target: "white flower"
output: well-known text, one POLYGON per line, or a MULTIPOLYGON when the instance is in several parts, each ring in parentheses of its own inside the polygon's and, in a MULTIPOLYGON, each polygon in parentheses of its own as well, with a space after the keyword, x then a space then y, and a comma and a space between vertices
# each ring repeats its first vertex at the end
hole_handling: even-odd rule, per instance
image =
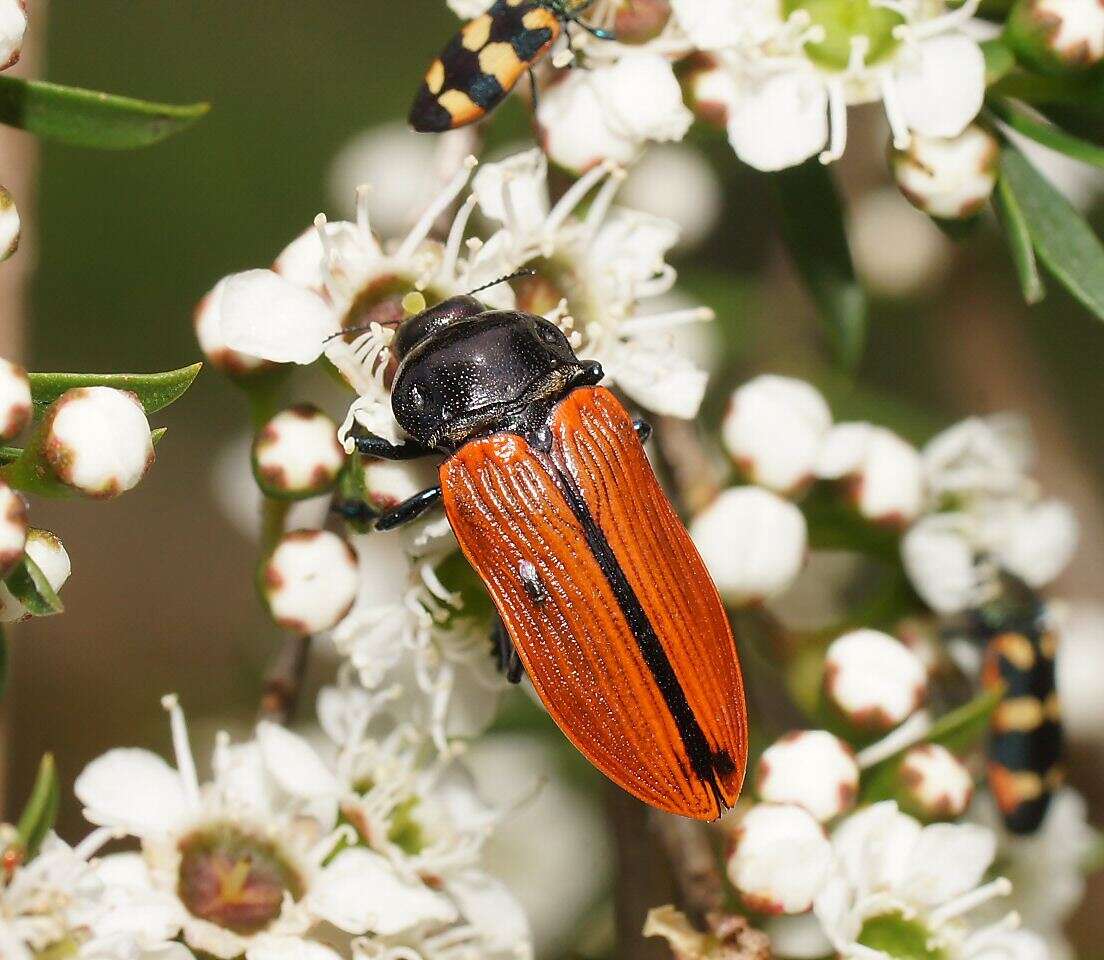
POLYGON ((18 61, 21 52, 28 21, 27 17, 25 0, 0 0, 0 70, 6 69, 18 61))
POLYGON ((438 466, 429 459, 418 461, 387 461, 366 457, 362 458, 364 498, 369 505, 382 512, 391 509, 415 494, 438 483, 438 466))
POLYGON ((944 747, 937 744, 918 744, 905 752, 899 771, 899 778, 911 808, 925 819, 949 820, 958 818, 965 812, 973 795, 973 779, 963 763, 944 747))
POLYGON ((0 481, 0 579, 6 577, 23 557, 28 533, 26 504, 21 496, 4 483, 0 481))
POLYGON ((632 166, 618 197, 627 207, 677 223, 679 230, 678 250, 682 252, 699 247, 716 228, 724 209, 724 194, 717 174, 700 152, 683 144, 659 144, 646 150, 632 166))
POLYGON ((1035 833, 1026 836, 1010 834, 1004 829, 1001 817, 988 793, 978 796, 970 808, 969 818, 984 827, 995 832, 998 839, 998 858, 1002 871, 1012 882, 1013 886, 1008 905, 1022 915, 1025 925, 1047 940, 1051 960, 1072 960, 1074 954, 1064 935, 1065 923, 1082 901, 1086 888, 1084 860, 1088 851, 1100 842, 1099 834, 1087 822, 1087 806, 1083 797, 1071 788, 1064 788, 1054 795, 1043 823, 1035 833))
POLYGON ((937 824, 925 827, 898 811, 895 803, 883 801, 851 816, 836 829, 831 840, 838 867, 815 899, 814 912, 833 947, 844 957, 884 960, 885 953, 864 944, 873 934, 882 944, 894 935, 929 944, 928 949, 946 950, 951 958, 990 958, 987 948, 996 938, 1018 937, 1007 929, 1014 920, 976 931, 965 919, 966 915, 986 902, 1009 892, 1011 886, 1005 878, 980 885, 994 857, 997 842, 992 832, 970 824, 937 824))
POLYGON ((901 723, 921 705, 926 696, 927 672, 922 662, 895 638, 875 630, 861 629, 843 635, 832 642, 825 654, 824 691, 832 705, 856 728, 874 731, 887 731, 901 723))
POLYGON ((795 492, 811 481, 821 445, 832 423, 831 412, 822 394, 812 385, 797 379, 773 375, 760 375, 733 392, 722 426, 722 435, 726 448, 736 463, 751 481, 785 495, 795 492))
POLYGON ((848 483, 850 495, 862 515, 876 522, 905 526, 917 517, 923 505, 923 486, 920 454, 913 447, 888 429, 865 423, 838 424, 829 431, 819 452, 815 467, 816 475, 822 479, 843 480, 848 483))
POLYGON ((542 96, 537 111, 544 149, 553 161, 580 174, 605 160, 628 164, 646 141, 662 142, 682 139, 692 122, 694 115, 683 105, 681 89, 669 61, 654 52, 625 52, 616 62, 595 64, 592 69, 575 71, 542 96))
MULTIPOLYGON (((0 262, 9 258, 18 250, 21 234, 21 220, 13 197, 7 189, 0 185, 0 262)), ((13 0, 4 0, 6 4, 13 0)))
POLYGON ((299 404, 280 412, 261 428, 254 441, 252 455, 254 473, 259 484, 265 492, 275 496, 300 498, 314 496, 330 488, 345 465, 346 458, 344 448, 337 438, 337 426, 326 414, 309 404, 299 404))
POLYGON ((953 220, 970 218, 978 214, 988 201, 996 182, 999 153, 999 144, 992 134, 977 125, 969 125, 958 137, 948 138, 914 136, 907 148, 893 152, 889 161, 898 186, 910 203, 930 216, 953 220))
POLYGON ((364 686, 371 690, 399 687, 403 699, 391 709, 430 733, 439 750, 446 752, 450 737, 472 736, 486 728, 493 717, 502 683, 496 675, 488 638, 491 625, 463 615, 462 598, 442 584, 435 570, 455 548, 446 521, 438 521, 411 535, 398 532, 357 536, 354 541, 360 563, 356 599, 347 615, 330 634, 338 653, 348 658, 364 686))
POLYGON ((722 595, 731 603, 740 604, 762 601, 785 590, 797 576, 806 557, 807 533, 804 516, 796 506, 768 491, 757 487, 738 487, 724 491, 691 522, 690 533, 722 595))
POLYGON ((59 480, 76 491, 90 497, 112 498, 138 485, 155 458, 151 432, 142 404, 134 394, 126 391, 99 386, 73 388, 65 392, 50 408, 44 422, 43 455, 59 480))
MULTIPOLYGON (((972 14, 975 3, 947 13, 943 3, 901 3, 889 8, 863 2, 859 13, 852 3, 796 3, 784 19, 780 7, 767 3, 745 5, 727 31, 724 20, 716 36, 734 35, 740 38, 723 45, 720 55, 733 80, 724 109, 730 142, 740 158, 760 170, 776 170, 795 165, 818 153, 823 163, 838 159, 846 149, 847 105, 883 100, 896 147, 906 148, 912 135, 956 137, 979 112, 984 94, 984 61, 978 44, 960 29, 972 14)), ((704 28, 706 6, 700 5, 704 28)))
POLYGON ((357 589, 357 556, 347 542, 331 532, 322 530, 297 530, 284 534, 266 563, 262 577, 264 595, 274 620, 281 626, 305 635, 330 629, 347 614, 353 605, 357 589))
POLYGON ((1026 474, 1034 453, 1027 425, 1021 418, 1009 414, 985 418, 973 417, 954 425, 932 438, 924 447, 922 454, 926 485, 930 495, 937 503, 945 498, 952 498, 957 501, 987 497, 1022 496, 1029 484, 1026 474))
POLYGON ((32 399, 30 385, 27 373, 22 367, 0 357, 0 440, 9 440, 21 433, 30 420, 32 412, 32 399))
POLYGON ((767 914, 800 913, 808 910, 829 876, 832 868, 832 848, 820 824, 802 807, 780 804, 759 804, 752 808, 740 822, 727 866, 728 877, 751 909, 767 914))
POLYGON ((849 206, 848 238, 856 271, 863 283, 872 293, 889 298, 905 298, 923 296, 935 289, 952 260, 954 245, 930 219, 901 201, 899 191, 887 186, 865 192, 849 206))
POLYGON ((194 327, 198 343, 206 358, 215 368, 231 376, 237 377, 274 370, 278 366, 274 362, 232 349, 227 344, 222 323, 222 300, 229 278, 224 278, 198 303, 194 315, 194 327))
POLYGON ((1009 21, 1008 35, 1018 55, 1044 72, 1080 71, 1091 68, 1104 57, 1104 13, 1099 5, 1091 0, 1020 0, 1014 6, 1009 21))
MULTIPOLYGON (((27 531, 25 546, 26 555, 36 564, 45 576, 48 583, 55 592, 59 591, 67 580, 71 572, 70 558, 60 540, 52 532, 32 528, 27 531)), ((19 621, 31 616, 22 603, 13 596, 6 585, 0 583, 0 623, 19 621)))
POLYGON ((800 730, 781 738, 765 750, 760 759, 757 770, 756 791, 763 801, 794 804, 805 808, 820 822, 828 821, 849 809, 854 803, 858 791, 859 771, 853 752, 847 744, 832 734, 822 730, 800 730))
POLYGON ((1073 557, 1079 540, 1079 526, 1071 508, 1063 502, 1051 499, 1028 504, 1016 502, 998 507, 980 514, 979 540, 1002 567, 1037 589, 1053 581, 1066 567, 1073 557))
POLYGON ((975 525, 968 516, 960 513, 926 515, 913 525, 902 540, 902 559, 911 583, 925 602, 936 612, 947 614, 961 611, 976 605, 981 595, 982 581, 975 563, 974 533, 975 525))

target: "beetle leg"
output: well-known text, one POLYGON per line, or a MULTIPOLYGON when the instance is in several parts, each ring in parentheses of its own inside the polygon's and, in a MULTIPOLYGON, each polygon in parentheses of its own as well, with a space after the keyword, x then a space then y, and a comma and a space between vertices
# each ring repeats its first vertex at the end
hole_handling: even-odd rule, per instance
POLYGON ((501 618, 496 615, 492 633, 493 652, 500 671, 503 672, 507 681, 513 684, 518 684, 524 674, 524 669, 519 656, 501 618))
POLYGON ((352 499, 336 501, 330 505, 330 512, 338 515, 347 520, 355 523, 366 524, 379 517, 379 512, 369 505, 367 501, 352 499))
POLYGON ((530 84, 532 107, 533 116, 535 116, 539 107, 539 89, 535 73, 531 65, 528 69, 528 73, 530 84))
POLYGON ((652 425, 647 421, 640 418, 633 419, 633 425, 637 435, 642 444, 646 442, 651 438, 653 430, 652 425))
POLYGON ((414 459, 428 455, 433 451, 413 441, 409 441, 396 445, 379 436, 372 433, 365 433, 353 437, 358 452, 363 455, 385 460, 396 461, 414 459))
POLYGON ((375 526, 378 531, 387 531, 413 521, 429 510, 438 505, 442 498, 442 490, 439 485, 419 492, 383 514, 377 521, 375 526))

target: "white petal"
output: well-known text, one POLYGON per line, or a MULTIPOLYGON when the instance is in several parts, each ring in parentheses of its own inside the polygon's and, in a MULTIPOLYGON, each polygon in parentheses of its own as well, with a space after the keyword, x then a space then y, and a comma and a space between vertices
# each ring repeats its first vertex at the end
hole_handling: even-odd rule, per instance
MULTIPOLYGON (((641 283, 664 271, 666 255, 679 239, 679 226, 670 220, 622 208, 616 208, 608 214, 590 244, 588 255, 594 262, 602 265, 599 276, 613 275, 616 279, 615 285, 641 283)), ((621 288, 611 289, 612 294, 619 293, 621 288)))
POLYGON ((537 230, 543 223, 548 214, 549 204, 547 181, 547 159, 541 150, 536 149, 511 156, 504 161, 486 164, 479 169, 472 180, 472 191, 477 197, 480 209, 484 216, 503 224, 521 234, 537 230), (507 209, 507 195, 510 203, 507 209))
POLYGON ((1079 536, 1079 526, 1075 515, 1067 504, 1054 499, 1041 502, 1010 514, 1000 534, 1000 542, 997 552, 1003 566, 1033 587, 1040 588, 1051 582, 1062 572, 1072 559, 1077 547, 1079 536))
POLYGON ((908 128, 924 135, 936 137, 957 137, 977 115, 981 108, 985 90, 985 62, 980 49, 975 41, 961 34, 947 34, 933 37, 917 44, 915 59, 904 54, 895 79, 908 128))
POLYGON ((657 54, 642 53, 622 56, 613 66, 592 71, 592 78, 597 94, 604 106, 613 129, 630 140, 677 141, 683 138, 693 121, 693 113, 683 104, 681 88, 674 74, 672 63, 657 54))
POLYGON ((589 76, 591 70, 575 70, 566 78, 541 95, 537 116, 542 133, 542 143, 550 159, 573 172, 582 172, 605 160, 627 163, 634 159, 640 142, 611 127, 604 104, 599 97, 589 76))
POLYGON ((935 824, 923 828, 913 848, 902 878, 902 883, 910 898, 925 905, 934 906, 944 903, 971 890, 980 883, 996 852, 996 836, 990 831, 972 824, 935 824))
POLYGON ((819 152, 824 147, 828 137, 827 92, 822 82, 814 76, 796 73, 781 73, 763 80, 749 82, 729 112, 728 135, 732 146, 740 159, 759 170, 768 171, 780 170, 800 163, 819 152))
POLYGON ((161 758, 151 752, 139 749, 115 749, 92 761, 78 777, 74 786, 75 794, 84 806, 86 819, 98 825, 119 827, 136 836, 146 836, 166 833, 181 824, 190 812, 185 791, 179 774, 161 758))
POLYGON ((257 727, 257 738, 267 770, 283 790, 294 796, 309 798, 331 798, 337 796, 341 790, 341 784, 306 740, 279 725, 263 721, 257 727))
POLYGON ((326 337, 337 331, 338 325, 331 311, 318 295, 268 270, 252 270, 229 277, 223 290, 221 304, 221 319, 225 341, 234 350, 278 362, 311 363, 321 355, 326 337))
POLYGON ((341 960, 340 954, 325 945, 295 937, 286 937, 262 934, 250 945, 245 954, 246 960, 341 960))
POLYGON ((790 960, 816 960, 831 954, 832 947, 816 914, 811 912, 801 915, 772 918, 764 924, 764 930, 770 938, 772 955, 790 960))
POLYGON ((974 549, 968 533, 967 519, 958 514, 932 514, 915 523, 902 540, 902 557, 905 569, 913 586, 928 605, 939 613, 947 614, 959 612, 971 606, 978 598, 978 577, 974 565, 974 549))
POLYGON ((671 0, 671 7, 679 24, 699 50, 718 50, 748 42, 759 42, 780 26, 779 5, 771 0, 671 0))
POLYGON ((675 354, 661 343, 637 338, 621 345, 616 354, 613 377, 628 396, 652 412, 690 420, 696 415, 704 396, 708 375, 687 359, 675 354))
POLYGON ((445 889, 456 902, 465 920, 480 931, 485 951, 516 956, 531 942, 531 932, 528 920, 519 902, 503 883, 479 871, 469 870, 446 881, 445 889))
POLYGON ((371 932, 383 935, 395 934, 421 923, 447 923, 456 919, 456 911, 448 899, 420 883, 403 879, 383 856, 361 848, 349 848, 324 869, 308 895, 309 906, 318 916, 348 933, 359 935, 371 932))

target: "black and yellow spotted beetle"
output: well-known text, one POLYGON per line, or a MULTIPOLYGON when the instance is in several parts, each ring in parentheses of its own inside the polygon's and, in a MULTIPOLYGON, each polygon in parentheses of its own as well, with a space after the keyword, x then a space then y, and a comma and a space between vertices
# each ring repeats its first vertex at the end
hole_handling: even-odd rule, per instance
POLYGON ((1050 628, 1044 602, 1027 584, 1004 572, 997 597, 974 610, 972 617, 975 636, 986 643, 982 673, 983 686, 991 690, 1003 683, 1005 691, 991 718, 987 755, 987 782, 1009 832, 1020 834, 1035 832, 1045 817, 1053 792, 1062 783, 1062 729, 1055 677, 1056 636, 1050 628))
POLYGON ((600 39, 612 39, 611 32, 583 24, 578 18, 595 0, 496 0, 486 12, 465 24, 430 66, 409 114, 409 123, 417 132, 438 133, 473 123, 497 107, 516 84, 522 73, 529 71, 548 51, 568 25, 574 23, 600 39))

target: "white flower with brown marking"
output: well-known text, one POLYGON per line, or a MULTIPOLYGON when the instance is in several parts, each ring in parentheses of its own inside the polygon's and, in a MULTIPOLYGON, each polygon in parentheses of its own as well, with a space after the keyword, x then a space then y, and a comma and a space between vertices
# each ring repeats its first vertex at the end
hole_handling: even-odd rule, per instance
POLYGON ((1091 69, 1104 58, 1104 8, 1095 0, 1019 0, 1013 5, 1006 34, 1018 57, 1042 72, 1053 73, 1078 72, 1091 69))
POLYGON ((762 803, 752 808, 740 822, 736 832, 734 846, 727 863, 728 877, 750 909, 767 914, 799 914, 808 910, 830 876, 833 865, 832 847, 820 823, 802 806, 762 803))
POLYGON ((0 71, 9 68, 19 60, 21 53, 28 22, 25 0, 0 0, 0 71))
POLYGON ((942 745, 925 743, 909 748, 902 760, 898 774, 908 810, 925 820, 954 820, 966 813, 973 795, 973 778, 963 763, 942 745))
POLYGON ((262 590, 272 616, 279 626, 306 635, 330 629, 346 615, 353 605, 357 591, 357 556, 348 543, 333 533, 322 530, 297 530, 284 534, 264 566, 262 577, 262 590))
POLYGON ((32 413, 32 398, 29 380, 26 371, 20 366, 0 357, 0 440, 7 441, 21 433, 30 421, 32 413))
MULTIPOLYGON (((46 530, 31 528, 26 533, 25 553, 41 570, 53 591, 58 592, 70 576, 71 564, 68 554, 60 540, 52 533, 46 530)), ((31 616, 22 603, 14 597, 6 585, 0 583, 0 622, 13 622, 27 619, 31 616)))
POLYGON ((985 207, 996 184, 999 155, 999 145, 994 134, 973 123, 955 138, 914 136, 907 148, 890 152, 890 165, 899 188, 912 205, 933 217, 952 220, 964 220, 974 217, 985 207))
POLYGON ((208 362, 217 369, 231 377, 240 377, 276 370, 280 364, 233 349, 228 345, 222 325, 222 298, 226 288, 228 278, 224 278, 198 303, 194 315, 194 328, 197 340, 208 362))
POLYGON ((760 759, 756 774, 756 792, 762 801, 795 804, 804 808, 820 822, 826 822, 849 810, 855 804, 859 783, 859 770, 853 751, 844 741, 824 730, 799 730, 782 737, 765 750, 760 759))
POLYGON ((863 516, 875 522, 893 526, 906 526, 914 520, 923 507, 923 480, 920 454, 912 446, 888 429, 867 423, 843 423, 835 426, 828 432, 818 453, 815 470, 818 478, 843 482, 849 497, 863 516))
POLYGON ((344 448, 337 438, 337 426, 330 417, 311 404, 299 404, 281 411, 261 428, 254 441, 252 451, 253 471, 259 485, 266 494, 274 497, 300 499, 315 496, 331 488, 345 465, 346 459, 344 448))
POLYGON ((28 533, 27 510, 26 503, 20 495, 6 484, 0 481, 0 580, 8 575, 23 556, 28 533))
POLYGON ((74 388, 67 391, 52 405, 44 420, 42 447, 43 456, 58 480, 82 495, 104 499, 113 498, 138 484, 154 461, 155 456, 149 424, 141 402, 130 392, 99 386, 74 388))
POLYGON ((872 629, 861 629, 846 634, 831 642, 825 656, 824 692, 829 702, 850 725, 859 730, 880 733, 892 730, 922 705, 927 694, 927 671, 918 657, 892 636, 872 629))
POLYGON ((21 236, 21 219, 14 199, 7 189, 0 185, 0 262, 9 258, 17 251, 21 236))

